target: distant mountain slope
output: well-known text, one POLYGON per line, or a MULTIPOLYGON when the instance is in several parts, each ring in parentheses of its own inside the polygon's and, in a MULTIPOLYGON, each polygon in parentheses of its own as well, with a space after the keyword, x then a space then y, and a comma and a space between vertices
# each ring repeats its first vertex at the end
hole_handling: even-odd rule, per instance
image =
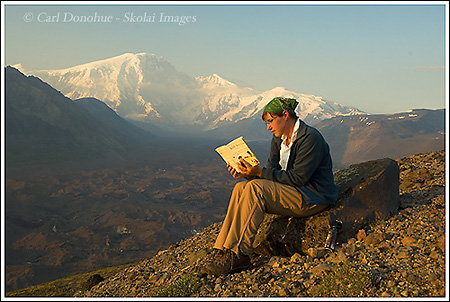
POLYGON ((322 120, 339 115, 361 114, 361 111, 324 100, 320 97, 293 92, 281 87, 277 87, 267 91, 261 91, 246 87, 241 87, 215 74, 211 76, 193 78, 177 70, 171 63, 161 57, 152 54, 142 53, 135 54, 126 53, 119 56, 60 70, 27 70, 24 66, 16 65, 22 72, 37 76, 59 90, 66 96, 72 99, 88 97, 94 97, 104 102, 122 117, 141 122, 156 122, 160 127, 181 130, 192 129, 199 130, 211 130, 249 119, 258 118, 264 105, 274 97, 280 96, 297 98, 300 102, 298 112, 302 118, 310 123, 316 123, 322 120))
POLYGON ((138 140, 138 141, 152 138, 153 135, 139 127, 122 118, 113 110, 109 107, 103 102, 97 99, 93 98, 82 98, 75 100, 75 103, 81 106, 89 112, 93 116, 98 120, 104 123, 110 127, 114 132, 128 138, 138 140))
MULTIPOLYGON (((120 157, 130 148, 139 146, 141 142, 137 137, 131 138, 117 131, 105 122, 98 119, 81 106, 63 95, 46 83, 33 76, 28 77, 11 67, 7 67, 5 71, 6 117, 6 156, 9 163, 28 161, 42 161, 47 162, 72 159, 78 159, 120 157)), ((121 132, 126 131, 125 125, 121 132)), ((104 107, 103 111, 108 111, 104 107)))
POLYGON ((346 167, 351 164, 384 157, 397 158, 418 153, 445 150, 445 110, 431 110, 419 109, 390 115, 368 115, 340 117, 325 120, 316 125, 330 145, 332 156, 336 168, 346 167))

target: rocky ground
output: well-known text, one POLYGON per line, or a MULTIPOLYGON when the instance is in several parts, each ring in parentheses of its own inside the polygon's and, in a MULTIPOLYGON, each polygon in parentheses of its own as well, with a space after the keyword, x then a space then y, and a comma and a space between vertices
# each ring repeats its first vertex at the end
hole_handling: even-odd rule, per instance
POLYGON ((211 257, 212 246, 220 228, 220 223, 213 224, 194 236, 179 242, 160 252, 154 258, 141 260, 138 264, 124 269, 112 277, 106 279, 87 291, 79 291, 75 296, 94 297, 119 297, 172 296, 176 295, 198 297, 306 297, 321 296, 338 297, 342 296, 371 297, 448 297, 446 266, 446 241, 445 152, 441 151, 397 159, 400 169, 400 208, 398 214, 384 221, 378 221, 366 229, 359 230, 358 235, 347 242, 338 242, 335 250, 323 254, 309 255, 295 254, 291 257, 265 256, 253 255, 251 269, 238 273, 221 277, 203 275, 199 271, 211 257))

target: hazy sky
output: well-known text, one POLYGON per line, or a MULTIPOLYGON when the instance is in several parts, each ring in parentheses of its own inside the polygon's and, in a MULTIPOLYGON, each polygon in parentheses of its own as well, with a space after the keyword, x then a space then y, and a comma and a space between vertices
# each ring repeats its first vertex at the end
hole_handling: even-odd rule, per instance
POLYGON ((312 94, 371 113, 393 113, 418 108, 446 108, 446 89, 445 78, 448 73, 448 45, 444 35, 448 29, 448 2, 399 2, 395 5, 378 2, 319 2, 280 2, 266 2, 229 5, 225 2, 177 2, 170 5, 156 5, 152 2, 139 3, 127 2, 74 2, 57 5, 52 2, 2 2, 3 57, 5 66, 20 63, 29 68, 42 69, 60 69, 120 55, 127 52, 136 53, 142 52, 153 53, 171 62, 178 71, 194 76, 207 76, 215 73, 238 84, 267 90, 280 86, 299 93, 312 94))

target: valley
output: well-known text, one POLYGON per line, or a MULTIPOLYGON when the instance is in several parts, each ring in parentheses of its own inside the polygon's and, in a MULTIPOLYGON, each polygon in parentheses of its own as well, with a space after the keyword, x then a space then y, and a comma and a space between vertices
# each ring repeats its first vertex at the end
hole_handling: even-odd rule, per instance
POLYGON ((181 239, 192 235, 213 223, 223 219, 234 181, 219 158, 213 161, 198 158, 198 164, 174 162, 168 165, 164 159, 158 162, 142 159, 91 170, 85 169, 68 173, 9 173, 6 181, 6 261, 7 291, 13 290, 104 267, 131 263, 153 256, 159 250, 181 239))

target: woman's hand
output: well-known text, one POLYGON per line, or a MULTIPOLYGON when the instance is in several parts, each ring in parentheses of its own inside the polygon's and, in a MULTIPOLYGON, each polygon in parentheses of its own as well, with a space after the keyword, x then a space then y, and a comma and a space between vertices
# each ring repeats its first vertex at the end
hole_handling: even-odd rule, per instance
POLYGON ((243 175, 245 176, 243 177, 251 176, 255 176, 260 177, 262 172, 262 169, 260 165, 254 166, 251 165, 242 158, 240 160, 241 165, 239 165, 239 173, 243 175))
POLYGON ((233 177, 237 179, 239 178, 243 178, 246 176, 240 173, 230 165, 228 164, 227 163, 227 167, 230 173, 233 177))

